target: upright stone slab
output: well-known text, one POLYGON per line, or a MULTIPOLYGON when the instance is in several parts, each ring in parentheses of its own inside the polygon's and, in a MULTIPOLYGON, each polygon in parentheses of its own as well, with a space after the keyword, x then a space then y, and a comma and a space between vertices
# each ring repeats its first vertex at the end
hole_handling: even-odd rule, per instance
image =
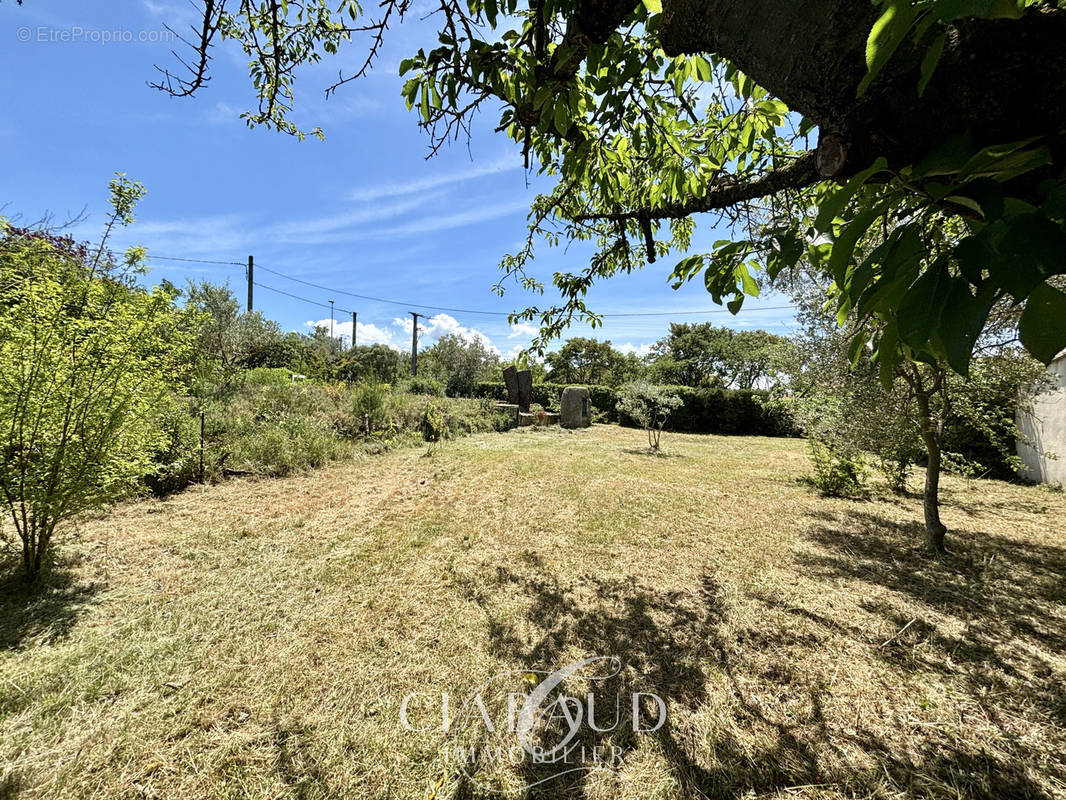
POLYGON ((503 376, 508 396, 508 403, 514 405, 522 406, 519 400, 519 394, 518 371, 513 365, 506 367, 503 371, 503 376))
POLYGON ((591 422, 590 393, 586 387, 578 386, 571 386, 564 389, 561 396, 559 418, 560 425, 565 428, 571 428, 588 427, 591 422))
POLYGON ((532 372, 528 370, 517 371, 517 391, 518 397, 517 402, 522 412, 529 412, 532 390, 532 372))

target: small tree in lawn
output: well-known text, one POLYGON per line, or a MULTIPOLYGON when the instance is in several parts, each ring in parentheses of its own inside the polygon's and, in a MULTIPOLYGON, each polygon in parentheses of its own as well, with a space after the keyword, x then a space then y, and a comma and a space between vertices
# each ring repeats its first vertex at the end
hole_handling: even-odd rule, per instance
MULTIPOLYGON (((160 435, 153 418, 165 397, 184 351, 174 340, 182 328, 172 290, 138 288, 131 275, 144 251, 130 250, 124 263, 116 265, 105 250, 106 238, 94 250, 42 232, 16 229, 0 219, 0 493, 21 542, 26 579, 36 582, 46 561, 54 531, 59 524, 124 495, 150 470, 150 456, 160 435)), ((132 221, 132 206, 143 192, 139 185, 119 176, 112 183, 113 214, 107 228, 132 221)))
POLYGON ((682 405, 682 399, 675 394, 669 393, 665 388, 644 382, 635 382, 624 385, 619 391, 618 411, 630 417, 644 428, 648 437, 649 448, 657 453, 660 449, 660 440, 663 429, 671 413, 682 405))

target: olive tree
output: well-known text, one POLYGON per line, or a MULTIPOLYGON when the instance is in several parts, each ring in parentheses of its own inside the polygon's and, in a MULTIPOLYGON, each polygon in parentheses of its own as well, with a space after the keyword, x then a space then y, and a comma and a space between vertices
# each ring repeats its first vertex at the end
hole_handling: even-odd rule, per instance
POLYGON ((671 413, 682 405, 681 397, 669 392, 666 388, 645 382, 633 382, 624 385, 618 392, 619 399, 617 406, 620 413, 629 417, 643 427, 647 435, 650 450, 659 452, 661 435, 671 413))

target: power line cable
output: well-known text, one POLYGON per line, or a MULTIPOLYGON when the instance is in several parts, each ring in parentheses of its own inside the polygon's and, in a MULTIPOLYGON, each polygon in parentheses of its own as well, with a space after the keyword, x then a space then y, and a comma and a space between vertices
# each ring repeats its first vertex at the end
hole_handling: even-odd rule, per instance
POLYGON ((291 281, 336 294, 340 294, 370 301, 410 307, 414 307, 470 315, 508 316, 509 312, 463 309, 445 307, 394 300, 364 295, 331 287, 294 277, 273 269, 256 264, 257 268, 291 281))
MULTIPOLYGON (((257 268, 287 280, 334 294, 344 295, 369 301, 408 307, 420 308, 457 314, 509 317, 511 312, 454 308, 396 300, 360 294, 295 277, 257 263, 257 268)), ((682 316, 687 315, 705 315, 731 313, 725 308, 705 310, 678 310, 672 311, 604 313, 597 315, 605 319, 682 316)), ((244 262, 185 258, 150 254, 149 258, 172 261, 246 267, 244 262)), ((323 307, 328 307, 328 303, 323 303, 296 295, 253 281, 253 285, 312 304, 323 307)), ((793 310, 792 305, 751 307, 748 311, 770 311, 793 310)), ((339 308, 335 309, 348 314, 352 311, 339 308)))
MULTIPOLYGON (((260 288, 304 302, 313 305, 326 308, 330 308, 330 303, 317 301, 281 290, 271 286, 255 281, 252 283, 255 287, 260 288)), ((339 307, 334 307, 334 311, 346 314, 354 313, 350 310, 339 307)))
POLYGON ((246 263, 240 262, 189 258, 164 256, 148 253, 149 260, 154 259, 183 262, 221 265, 246 267, 246 263))

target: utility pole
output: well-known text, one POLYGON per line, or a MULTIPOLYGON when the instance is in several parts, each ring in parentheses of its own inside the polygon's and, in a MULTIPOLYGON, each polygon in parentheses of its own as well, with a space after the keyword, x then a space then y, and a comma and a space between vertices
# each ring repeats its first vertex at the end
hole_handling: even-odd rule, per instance
POLYGON ((352 328, 351 345, 351 349, 354 350, 356 346, 357 336, 357 312, 353 311, 352 314, 352 328))
POLYGON ((331 312, 330 317, 330 338, 332 343, 334 336, 334 299, 329 300, 331 312))
POLYGON ((420 314, 413 312, 409 312, 413 318, 412 339, 412 353, 411 357, 412 371, 412 378, 417 377, 417 354, 418 332, 418 319, 420 314))
POLYGON ((254 267, 254 260, 252 255, 249 255, 247 261, 247 312, 251 312, 253 309, 253 291, 254 277, 253 273, 254 267))

